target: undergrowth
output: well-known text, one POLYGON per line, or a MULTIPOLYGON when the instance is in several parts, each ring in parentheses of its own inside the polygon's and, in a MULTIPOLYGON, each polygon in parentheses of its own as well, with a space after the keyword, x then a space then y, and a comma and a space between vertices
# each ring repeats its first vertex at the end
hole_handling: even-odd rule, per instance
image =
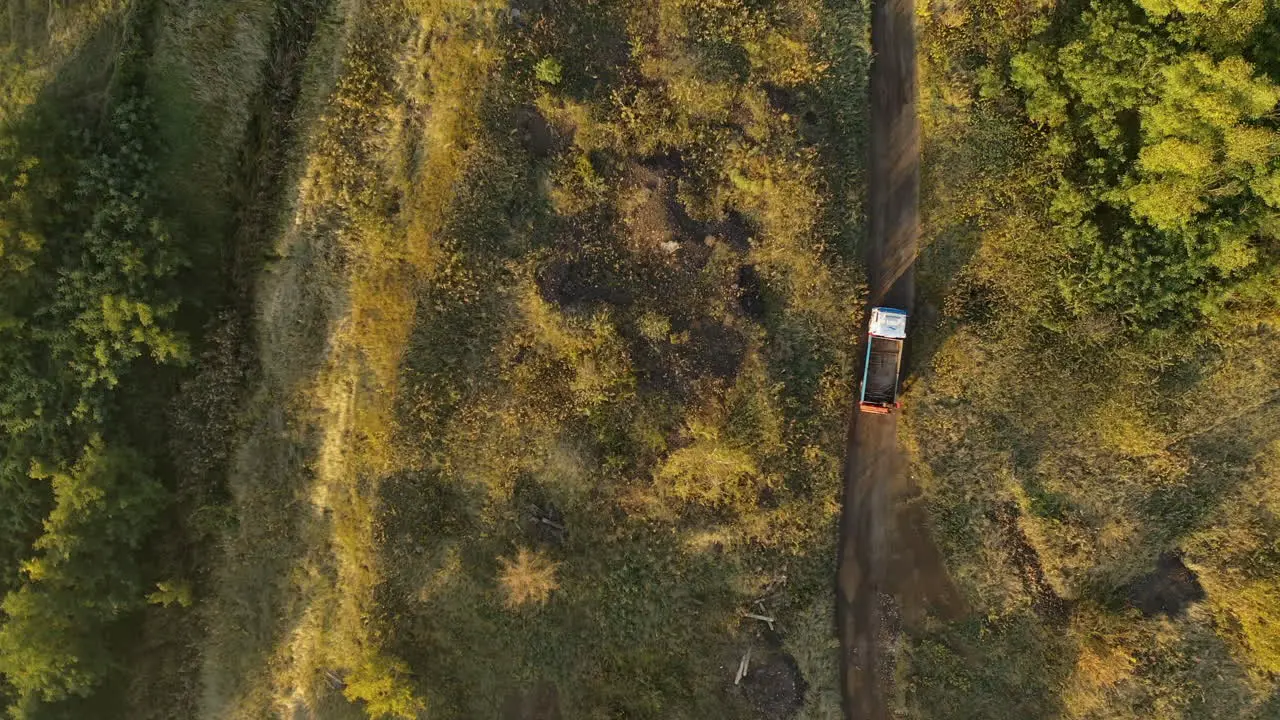
POLYGON ((909 712, 922 717, 1271 717, 1276 683, 1266 624, 1276 567, 1268 545, 1276 529, 1264 510, 1274 493, 1269 460, 1276 440, 1274 249, 1265 179, 1273 171, 1275 77, 1249 62, 1264 56, 1267 19, 1262 2, 1188 6, 1102 1, 1089 3, 959 4, 933 9, 922 23, 926 181, 920 337, 908 418, 915 462, 949 567, 980 619, 926 625, 911 632, 909 712))

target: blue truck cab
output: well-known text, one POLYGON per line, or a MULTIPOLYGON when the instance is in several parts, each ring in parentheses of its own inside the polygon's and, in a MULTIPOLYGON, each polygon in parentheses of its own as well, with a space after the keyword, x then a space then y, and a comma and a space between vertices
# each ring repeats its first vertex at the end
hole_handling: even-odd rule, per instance
POLYGON ((872 309, 869 327, 859 408, 863 412, 887 414, 900 407, 898 399, 899 379, 908 315, 904 310, 886 307, 877 307, 872 309))

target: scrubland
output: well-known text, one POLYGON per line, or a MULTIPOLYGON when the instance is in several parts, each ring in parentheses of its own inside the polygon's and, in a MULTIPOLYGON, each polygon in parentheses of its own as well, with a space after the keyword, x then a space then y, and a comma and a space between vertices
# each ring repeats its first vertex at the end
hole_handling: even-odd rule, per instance
MULTIPOLYGON (((78 0, 58 3, 0 0, 0 591, 0 697, 19 718, 840 717, 832 586, 845 430, 856 387, 866 291, 863 262, 869 6, 860 0, 78 0), (749 673, 736 685, 734 671, 750 648, 749 673)), ((967 610, 957 618, 913 613, 898 630, 893 711, 896 717, 1269 718, 1280 712, 1280 527, 1280 338, 1276 337, 1280 216, 1280 14, 1264 1, 923 2, 918 9, 924 142, 923 237, 902 437, 932 534, 967 610)))

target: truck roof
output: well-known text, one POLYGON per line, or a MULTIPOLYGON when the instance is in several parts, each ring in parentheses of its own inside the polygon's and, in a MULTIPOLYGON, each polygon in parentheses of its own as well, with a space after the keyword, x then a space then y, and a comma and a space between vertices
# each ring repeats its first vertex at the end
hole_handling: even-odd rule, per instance
POLYGON ((889 338, 906 339, 906 326, 908 314, 903 310, 885 307, 877 307, 872 309, 869 331, 871 335, 889 338))

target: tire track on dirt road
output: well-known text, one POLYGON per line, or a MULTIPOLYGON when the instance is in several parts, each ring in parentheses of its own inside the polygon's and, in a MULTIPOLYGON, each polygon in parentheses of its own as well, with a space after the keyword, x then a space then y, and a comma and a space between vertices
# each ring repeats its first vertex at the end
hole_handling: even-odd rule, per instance
MULTIPOLYGON (((886 617, 893 602, 887 569, 891 556, 896 497, 891 486, 905 476, 906 462, 897 442, 897 415, 860 414, 855 407, 849 426, 844 474, 844 502, 841 520, 837 585, 837 622, 841 647, 841 685, 846 717, 852 720, 877 720, 888 717, 886 698, 893 667, 882 660, 882 638, 891 633, 897 617, 886 617)), ((887 305, 912 311, 914 302, 914 264, 918 249, 920 128, 917 113, 917 74, 915 52, 914 4, 912 0, 874 0, 871 33, 873 59, 870 78, 870 122, 868 194, 869 233, 866 257, 871 277, 870 306, 887 305)), ((894 558, 895 573, 913 571, 899 566, 904 558, 894 558)))

